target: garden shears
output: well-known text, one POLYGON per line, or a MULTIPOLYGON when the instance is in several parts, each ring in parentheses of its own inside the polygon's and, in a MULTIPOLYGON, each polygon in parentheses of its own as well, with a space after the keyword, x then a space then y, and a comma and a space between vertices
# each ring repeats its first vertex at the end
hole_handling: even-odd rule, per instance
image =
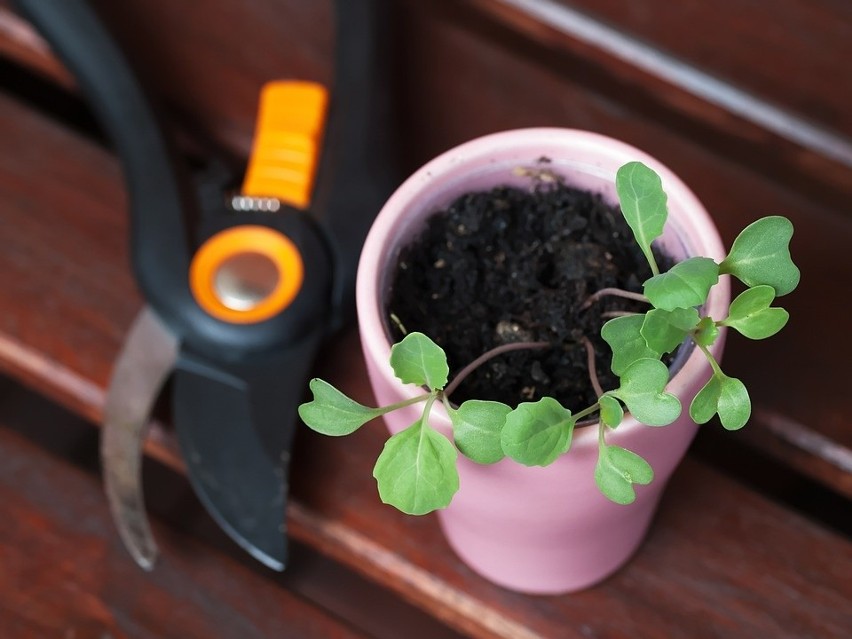
POLYGON ((21 10, 40 30, 73 74, 121 158, 130 199, 130 241, 133 270, 146 304, 131 329, 115 367, 106 400, 101 448, 105 486, 113 516, 125 545, 139 565, 150 570, 158 554, 145 513, 141 482, 142 444, 153 406, 166 380, 172 379, 172 417, 190 481, 210 514, 233 539, 263 563, 280 571, 288 561, 285 523, 290 455, 297 413, 317 350, 325 338, 352 318, 356 262, 370 222, 394 186, 387 154, 387 93, 384 84, 380 0, 337 1, 337 51, 333 93, 311 82, 274 82, 263 89, 253 150, 240 192, 227 204, 227 180, 206 178, 195 185, 175 153, 131 67, 94 12, 81 0, 16 0, 21 10))

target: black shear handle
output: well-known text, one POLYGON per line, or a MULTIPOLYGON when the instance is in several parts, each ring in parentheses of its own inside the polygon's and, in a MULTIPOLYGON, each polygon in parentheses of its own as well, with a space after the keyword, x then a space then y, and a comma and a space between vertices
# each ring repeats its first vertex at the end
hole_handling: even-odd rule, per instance
POLYGON ((334 278, 332 330, 353 319, 355 281, 358 259, 372 221, 398 184, 396 146, 392 141, 395 130, 392 88, 392 2, 388 0, 336 0, 336 46, 334 84, 329 119, 312 211, 328 235, 336 258, 334 278))
POLYGON ((135 274, 144 295, 156 309, 187 307, 191 297, 186 278, 189 266, 189 245, 184 221, 186 214, 196 208, 195 194, 189 190, 174 155, 145 94, 125 58, 94 12, 84 0, 13 0, 23 15, 43 33, 63 62, 72 72, 121 158, 127 183, 132 211, 131 219, 132 257, 135 274))

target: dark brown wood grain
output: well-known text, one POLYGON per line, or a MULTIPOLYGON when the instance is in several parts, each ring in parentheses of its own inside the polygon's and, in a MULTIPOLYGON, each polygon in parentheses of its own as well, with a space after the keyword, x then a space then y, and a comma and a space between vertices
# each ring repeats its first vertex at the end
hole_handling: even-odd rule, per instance
POLYGON ((709 72, 733 85, 746 88, 815 122, 819 122, 848 136, 852 136, 852 116, 847 108, 852 98, 852 84, 849 80, 848 60, 852 59, 852 4, 832 0, 779 0, 745 3, 732 0, 711 3, 699 2, 666 2, 662 0, 638 0, 626 4, 617 0, 556 0, 557 4, 569 9, 578 9, 709 72))
MULTIPOLYGON (((852 143, 841 134, 786 112, 742 88, 723 83, 699 67, 693 67, 649 43, 639 41, 592 18, 589 24, 576 24, 575 13, 550 0, 461 0, 447 0, 434 4, 444 11, 427 11, 422 3, 409 3, 415 32, 420 23, 441 19, 467 31, 471 36, 482 37, 513 58, 525 59, 567 83, 575 83, 682 136, 699 142, 706 148, 722 154, 745 168, 762 171, 776 179, 794 185, 821 201, 843 204, 852 172, 852 143)), ((502 93, 501 100, 512 104, 514 96, 504 86, 473 75, 472 85, 487 91, 492 86, 502 93)), ((790 93, 796 93, 798 77, 790 78, 790 93)), ((465 56, 455 57, 454 66, 469 63, 465 56)), ((433 41, 430 51, 441 50, 441 40, 433 41)), ((444 73, 425 73, 427 81, 444 73)), ((510 80, 521 79, 504 69, 510 80)), ((407 43, 416 34, 408 33, 407 43)), ((442 95, 441 102, 452 102, 442 95)))
MULTIPOLYGON (((704 636, 843 637, 848 627, 852 588, 842 567, 852 561, 852 545, 695 462, 687 462, 676 478, 646 545, 631 564, 601 586, 573 596, 529 598, 491 586, 460 563, 447 548, 433 518, 407 518, 379 504, 369 471, 385 437, 378 423, 347 442, 304 435, 295 450, 294 499, 289 514, 293 537, 368 575, 455 628, 476 637, 699 637, 704 636)), ((4 348, 0 350, 0 367, 94 421, 99 420, 108 370, 138 303, 125 267, 121 189, 113 161, 107 153, 67 133, 9 100, 0 100, 0 133, 7 142, 0 161, 0 198, 5 204, 0 240, 5 249, 0 260, 4 348)), ((351 333, 327 347, 319 370, 362 401, 370 400, 356 338, 351 333)), ((718 160, 673 140, 670 148, 698 167, 725 168, 718 160)), ((752 197, 776 197, 779 189, 729 168, 725 175, 753 187, 752 197)), ((181 549, 191 559, 198 550, 188 544, 181 549)), ((118 537, 109 540, 120 553, 118 537)))
POLYGON ((52 53, 49 46, 33 28, 30 24, 0 3, 0 55, 13 60, 26 67, 44 76, 59 85, 71 89, 75 84, 73 78, 52 53))
POLYGON ((0 502, 3 506, 0 521, 0 628, 4 637, 19 639, 49 637, 163 639, 261 638, 278 637, 329 639, 348 639, 362 636, 241 564, 217 552, 198 540, 191 540, 162 525, 154 526, 163 560, 153 573, 144 573, 129 561, 114 529, 97 479, 46 453, 13 432, 0 427, 0 502))
POLYGON ((251 145, 260 87, 270 80, 293 79, 330 83, 332 78, 333 27, 331 2, 303 2, 299 0, 266 0, 258 2, 205 1, 203 9, 198 5, 176 2, 161 2, 154 6, 148 2, 115 2, 96 0, 93 4, 120 42, 147 83, 185 123, 211 138, 216 139, 244 157, 251 145))
MULTIPOLYGON (((851 96, 844 62, 850 57, 849 8, 837 2, 796 0, 740 6, 729 0, 722 8, 692 1, 674 7, 652 0, 643 0, 621 10, 619 3, 568 2, 557 0, 444 0, 428 3, 408 0, 393 7, 405 17, 395 20, 395 39, 402 50, 419 34, 418 22, 443 18, 470 35, 487 34, 501 51, 517 58, 528 58, 566 83, 579 83, 652 120, 725 154, 745 168, 754 168, 808 192, 809 196, 841 207, 848 199, 848 185, 852 179, 852 139, 846 107, 851 96), (648 61, 630 53, 635 45, 649 49, 648 61), (591 26, 575 25, 576 7, 592 12, 579 14, 591 26)), ((244 157, 249 150, 259 86, 270 79, 294 77, 329 82, 333 76, 332 2, 299 2, 295 0, 261 0, 237 5, 231 0, 210 0, 202 13, 192 4, 130 0, 121 3, 93 2, 154 90, 182 123, 244 157)), ((487 75, 477 75, 477 61, 455 56, 450 67, 432 63, 436 55, 445 57, 443 40, 438 39, 399 66, 401 77, 427 85, 446 76, 468 78, 478 97, 462 106, 419 85, 410 99, 454 109, 473 121, 496 102, 512 104, 517 96, 487 75)), ((21 62, 38 61, 37 70, 44 71, 41 56, 23 52, 21 62)), ((10 42, 6 48, 13 57, 20 43, 10 42)), ((428 120, 411 122, 414 127, 428 126, 428 120)), ((538 123, 553 124, 539 116, 538 123)))
POLYGON ((96 416, 89 411, 93 401, 99 404, 111 370, 111 359, 117 352, 133 317, 141 305, 127 260, 127 226, 125 196, 119 167, 103 150, 91 144, 78 145, 80 139, 58 127, 45 128, 46 122, 19 106, 3 100, 3 143, 0 159, 0 200, 5 204, 0 220, 0 236, 2 244, 2 285, 0 289, 0 348, 7 371, 37 386, 38 380, 53 377, 62 381, 53 387, 54 399, 95 420, 96 416))

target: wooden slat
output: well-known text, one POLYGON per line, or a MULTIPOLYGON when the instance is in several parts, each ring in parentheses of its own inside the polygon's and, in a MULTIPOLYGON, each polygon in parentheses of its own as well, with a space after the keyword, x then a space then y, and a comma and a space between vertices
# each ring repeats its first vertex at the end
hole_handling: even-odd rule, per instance
POLYGON ((163 557, 156 571, 146 575, 129 560, 116 535, 98 480, 47 453, 10 431, 0 427, 0 499, 3 515, 0 519, 0 628, 4 637, 101 637, 145 639, 190 639, 282 637, 328 639, 354 639, 360 635, 251 570, 205 545, 157 524, 154 528, 163 557))
MULTIPOLYGON (((852 95, 852 83, 847 62, 852 58, 852 4, 830 0, 777 0, 745 3, 737 0, 722 0, 714 3, 696 2, 667 2, 663 0, 635 0, 626 5, 618 0, 554 0, 567 10, 578 9, 715 75, 839 132, 852 137, 852 115, 848 108, 852 95)), ((534 3, 540 0, 511 0, 517 3, 534 3)))
MULTIPOLYGON (((572 596, 544 598, 523 597, 492 586, 470 572, 449 552, 433 518, 409 518, 379 504, 369 471, 385 436, 377 424, 345 442, 306 435, 295 452, 290 530, 295 537, 370 576, 457 629, 477 637, 706 636, 843 637, 851 622, 852 587, 842 566, 852 561, 852 544, 767 501, 696 462, 687 463, 676 477, 651 536, 634 562, 603 585, 572 596)), ((7 100, 0 100, 0 132, 14 150, 0 155, 0 199, 4 204, 0 266, 4 340, 70 373, 64 378, 36 368, 0 350, 0 366, 13 373, 28 371, 30 384, 96 420, 100 415, 102 394, 79 395, 67 382, 72 378, 102 389, 121 336, 137 304, 123 270, 120 194, 111 158, 7 100), (48 175, 41 188, 32 188, 33 175, 48 175), (47 207, 68 208, 64 216, 47 207)), ((353 333, 328 347, 321 371, 359 399, 370 401, 363 366, 353 333)))
MULTIPOLYGON (((517 96, 505 90, 504 77, 517 82, 508 67, 495 79, 465 72, 471 61, 455 56, 450 67, 431 63, 442 47, 438 42, 424 50, 409 45, 421 29, 417 23, 447 14, 457 29, 490 34, 503 52, 530 58, 566 82, 579 82, 704 145, 728 154, 744 167, 754 167, 806 191, 813 197, 842 207, 848 200, 848 185, 852 180, 852 138, 846 106, 851 92, 844 63, 850 54, 848 8, 825 1, 784 0, 779 8, 769 1, 744 7, 727 0, 726 9, 689 2, 673 8, 653 0, 643 0, 622 11, 618 2, 604 2, 598 13, 584 14, 562 0, 444 0, 428 3, 409 0, 392 8, 409 16, 395 22, 395 35, 405 70, 401 77, 419 84, 409 100, 459 110, 470 118, 492 107, 494 100, 512 105, 517 96), (424 91, 422 87, 447 77, 465 77, 475 91, 462 108, 443 94, 424 91)), ((258 87, 267 80, 285 77, 330 81, 332 74, 331 2, 304 3, 297 0, 260 0, 235 9, 231 0, 209 0, 202 15, 187 3, 133 0, 117 3, 101 0, 94 3, 155 90, 183 123, 245 157, 251 141, 258 87)), ((429 125, 423 119, 409 122, 412 128, 429 125)), ((581 8, 594 10, 598 3, 581 2, 581 8)))
MULTIPOLYGON (((300 544, 292 542, 287 571, 280 573, 259 569, 265 579, 286 590, 285 597, 294 596, 323 611, 326 616, 343 621, 349 626, 375 639, 397 639, 404 633, 407 639, 459 639, 459 635, 422 611, 415 608, 381 586, 300 544)), ((93 425, 7 378, 0 376, 0 426, 24 437, 50 455, 58 466, 64 466, 66 461, 94 476, 98 465, 99 431, 93 425)), ((154 520, 170 526, 180 533, 181 544, 197 544, 204 557, 212 557, 211 561, 221 561, 220 554, 229 556, 244 566, 259 568, 243 550, 234 544, 207 514, 196 498, 187 479, 158 464, 146 462, 144 476, 146 503, 154 520)), ((74 484, 57 494, 58 499, 75 502, 74 484)), ((116 560, 133 564, 128 553, 118 553, 116 560)), ((45 555, 41 569, 50 570, 52 557, 45 555)), ((107 504, 99 487, 101 509, 106 510, 107 504)), ((41 559, 33 556, 33 571, 41 559)), ((0 631, 6 630, 0 614, 0 631)), ((111 540, 115 535, 115 527, 111 525, 111 540)), ((80 585, 84 591, 91 581, 80 585)), ((101 591, 95 590, 92 595, 99 596, 101 591)))
POLYGON ((49 46, 30 24, 5 7, 0 6, 0 55, 13 60, 51 80, 60 86, 70 89, 74 87, 75 83, 71 75, 55 57, 51 51, 49 46))
MULTIPOLYGON (((656 47, 654 42, 644 42, 551 0, 446 0, 442 3, 452 23, 465 25, 471 33, 485 34, 500 48, 518 58, 526 57, 567 82, 575 81, 669 129, 696 140, 708 148, 729 155, 732 160, 808 190, 812 197, 841 204, 852 175, 852 140, 841 133, 778 107, 743 88, 730 85, 656 47)), ((473 82, 482 92, 494 87, 512 104, 512 98, 503 85, 478 76, 473 82)), ((411 2, 410 7, 418 16, 414 24, 428 19, 421 4, 411 2)), ((788 92, 799 93, 800 76, 790 76, 788 92)), ((525 80, 504 68, 503 75, 513 82, 525 80)), ((465 65, 467 58, 453 58, 465 65)), ((444 95, 439 101, 452 104, 444 95)))
POLYGON ((221 1, 205 2, 203 11, 186 3, 137 1, 116 3, 106 0, 94 0, 93 4, 127 52, 147 83, 184 122, 246 157, 251 144, 260 87, 270 80, 293 79, 330 83, 332 76, 333 27, 331 2, 308 2, 288 0, 234 3, 221 1))

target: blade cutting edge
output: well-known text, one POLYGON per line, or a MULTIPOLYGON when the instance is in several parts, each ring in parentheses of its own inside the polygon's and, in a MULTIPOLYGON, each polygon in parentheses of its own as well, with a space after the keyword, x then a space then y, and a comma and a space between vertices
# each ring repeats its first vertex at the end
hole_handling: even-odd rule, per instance
POLYGON ((179 347, 178 340, 149 307, 145 307, 136 318, 115 365, 107 394, 101 443, 101 455, 105 488, 114 521, 125 546, 138 565, 147 571, 152 569, 158 553, 145 511, 141 480, 142 446, 151 411, 163 385, 174 367, 179 347))

